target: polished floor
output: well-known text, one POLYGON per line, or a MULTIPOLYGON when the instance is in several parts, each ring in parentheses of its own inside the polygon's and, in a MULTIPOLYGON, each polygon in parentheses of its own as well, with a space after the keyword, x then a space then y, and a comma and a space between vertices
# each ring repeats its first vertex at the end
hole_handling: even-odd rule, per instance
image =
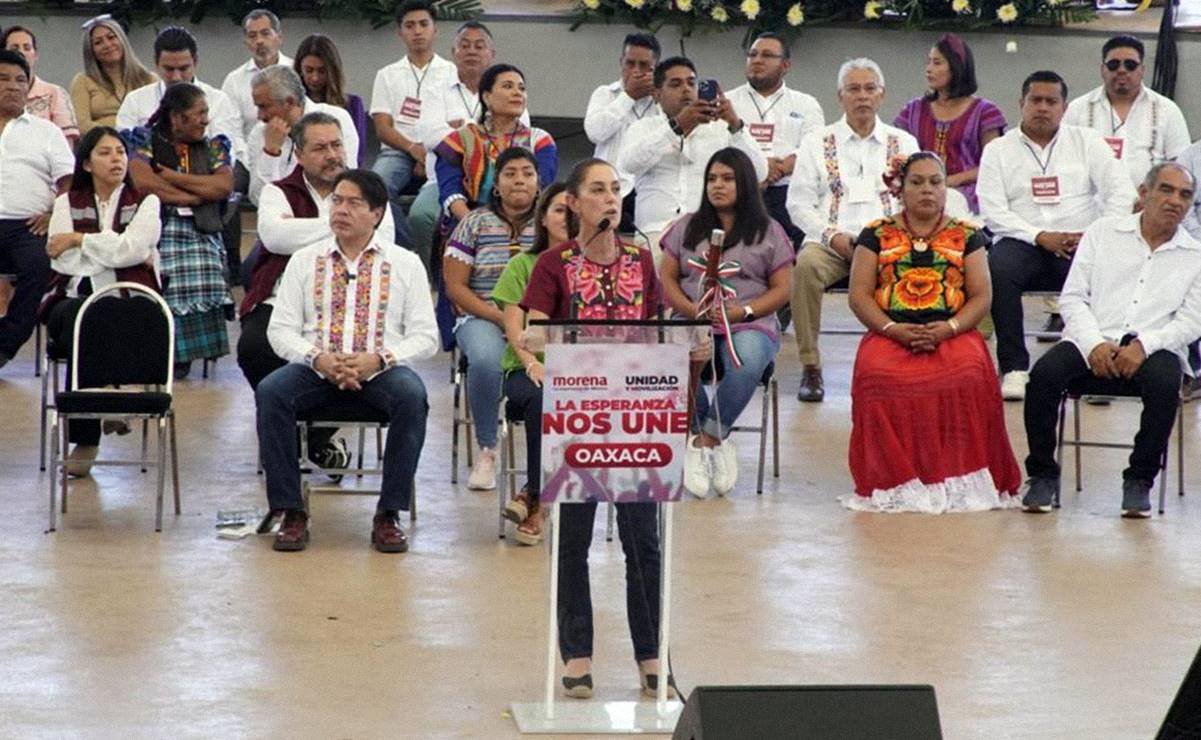
MULTIPOLYGON (((517 736, 506 705, 539 699, 544 661, 547 551, 496 539, 495 496, 450 485, 450 391, 445 354, 419 366, 434 409, 418 479, 420 514, 407 555, 379 555, 369 548, 370 497, 314 497, 312 544, 303 554, 273 553, 268 538, 217 539, 216 512, 264 505, 261 477, 256 476, 252 397, 231 357, 222 360, 212 378, 181 381, 177 395, 184 512, 153 532, 153 477, 128 468, 98 469, 91 479, 73 483, 69 510, 54 534, 46 534, 47 480, 36 465, 38 384, 29 347, 0 373, 0 508, 0 737, 503 738, 517 736)), ((946 738, 1147 738, 1153 735, 1201 639, 1201 467, 1195 464, 1201 437, 1195 410, 1185 414, 1193 492, 1178 499, 1173 476, 1166 516, 1130 522, 1117 517, 1124 452, 1087 451, 1083 494, 1066 493, 1061 512, 1040 517, 1013 512, 944 516, 854 514, 842 510, 835 497, 848 491, 849 373, 857 338, 827 336, 827 402, 802 406, 793 399, 799 374, 790 337, 781 360, 782 477, 754 495, 754 445, 741 440, 742 483, 730 498, 687 502, 677 508, 673 665, 683 690, 702 684, 930 683, 936 687, 946 738)), ((598 633, 594 670, 599 699, 636 700, 637 679, 624 620, 623 563, 619 543, 603 541, 600 518, 592 558, 598 633)), ((1137 419, 1137 403, 1085 410, 1087 432, 1128 437, 1137 419)), ((1005 408, 1016 452, 1025 454, 1019 404, 1005 408)), ((829 326, 854 326, 840 297, 827 302, 829 326)), ((105 438, 105 451, 134 450, 133 436, 105 438)))

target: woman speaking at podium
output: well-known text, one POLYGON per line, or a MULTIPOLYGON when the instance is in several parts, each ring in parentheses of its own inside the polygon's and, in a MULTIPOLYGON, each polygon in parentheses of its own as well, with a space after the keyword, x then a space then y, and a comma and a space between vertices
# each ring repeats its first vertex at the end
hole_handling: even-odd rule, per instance
MULTIPOLYGON (((620 181, 614 168, 602 159, 587 159, 574 168, 567 183, 567 203, 577 238, 544 251, 534 267, 521 304, 531 319, 648 319, 658 317, 660 292, 650 251, 622 243, 615 232, 621 217, 620 181)), ((560 514, 559 593, 558 628, 561 656, 565 663, 562 685, 565 696, 589 699, 593 691, 591 672, 593 626, 588 563, 596 502, 563 505, 560 514)), ((653 696, 658 686, 658 644, 660 609, 660 556, 656 503, 616 503, 618 528, 626 563, 628 621, 643 692, 653 696)), ((540 350, 527 331, 527 351, 540 350)))

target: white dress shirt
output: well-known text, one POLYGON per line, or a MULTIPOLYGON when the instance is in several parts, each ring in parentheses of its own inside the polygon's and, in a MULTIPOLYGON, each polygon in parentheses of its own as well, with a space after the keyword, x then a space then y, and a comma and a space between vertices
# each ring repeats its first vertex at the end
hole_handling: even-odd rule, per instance
POLYGON ((310 365, 321 352, 375 352, 383 356, 385 367, 408 365, 434 355, 438 347, 438 332, 426 274, 420 259, 414 253, 376 237, 354 261, 346 264, 349 274, 361 276, 354 280, 334 279, 335 262, 344 259, 333 236, 295 253, 287 264, 280 282, 267 332, 268 340, 275 353, 287 361, 310 365), (359 307, 362 278, 359 271, 371 259, 366 307, 359 307), (356 313, 362 313, 364 321, 356 323, 356 313))
MULTIPOLYGON (((1201 140, 1187 148, 1174 160, 1191 172, 1196 182, 1201 183, 1201 140)), ((1193 204, 1183 223, 1184 228, 1196 239, 1201 240, 1201 187, 1195 188, 1193 204)))
POLYGON ((26 112, 8 122, 0 136, 0 219, 24 220, 50 211, 57 192, 57 182, 74 172, 74 157, 62 131, 56 124, 26 112))
POLYGON ((704 189, 704 169, 713 154, 726 147, 736 147, 748 155, 754 165, 757 181, 762 181, 767 173, 766 161, 745 125, 738 132, 731 134, 724 119, 698 125, 684 138, 673 132, 665 115, 661 113, 637 121, 628 128, 616 166, 634 176, 637 194, 635 206, 635 224, 644 232, 660 232, 672 221, 685 212, 696 211, 700 205, 704 189))
POLYGON ((1045 148, 1028 138, 1018 126, 990 142, 984 147, 978 172, 977 189, 981 217, 997 238, 1012 238, 1032 244, 1040 231, 1081 232, 1102 215, 1113 216, 1128 214, 1132 210, 1137 194, 1124 168, 1098 132, 1082 127, 1061 125, 1054 138, 1045 148), (1033 189, 1041 183, 1053 184, 1058 191, 1058 196, 1036 196, 1033 189))
MULTIPOLYGON (((228 97, 238 111, 242 120, 242 130, 243 136, 248 136, 258 121, 257 110, 253 100, 251 82, 255 74, 262 70, 252 58, 229 73, 225 78, 221 87, 222 92, 228 97)), ((289 67, 293 66, 293 60, 280 52, 277 64, 289 67)))
POLYGON ((907 132, 884 123, 877 118, 871 133, 862 138, 849 126, 845 116, 805 138, 799 148, 787 195, 786 206, 793 223, 806 234, 806 241, 819 242, 828 248, 830 238, 840 232, 857 235, 868 222, 894 214, 898 209, 882 179, 891 157, 908 155, 920 149, 916 139, 907 132))
MULTIPOLYGON (((459 120, 463 122, 478 120, 480 106, 478 93, 471 90, 458 79, 457 68, 454 77, 435 86, 426 94, 423 87, 422 114, 416 129, 416 137, 427 150, 426 165, 426 183, 437 183, 436 167, 437 159, 434 150, 453 129, 448 122, 459 120)), ((531 125, 527 106, 519 119, 527 128, 531 125)), ((550 183, 542 183, 543 188, 550 183)))
POLYGON ((1140 232, 1140 213, 1099 219, 1084 232, 1059 299, 1059 308, 1065 323, 1064 337, 1075 345, 1086 360, 1093 348, 1105 340, 1117 342, 1127 333, 1135 333, 1148 356, 1159 350, 1167 350, 1177 355, 1185 372, 1192 375, 1187 359, 1187 345, 1201 336, 1201 244, 1180 227, 1169 241, 1152 251, 1140 232))
MULTIPOLYGON (((616 165, 621 150, 625 132, 632 124, 648 116, 652 117, 660 114, 659 106, 650 95, 636 101, 625 93, 622 81, 618 81, 597 87, 591 95, 584 118, 584 129, 587 136, 595 146, 594 156, 616 165)), ((634 176, 618 168, 618 172, 621 183, 621 193, 624 198, 634 187, 634 176)))
MULTIPOLYGON (((267 124, 259 121, 250 131, 247 141, 248 170, 250 175, 248 194, 253 203, 258 204, 261 191, 265 185, 287 176, 296 166, 291 137, 286 135, 278 156, 273 156, 264 151, 264 137, 267 124)), ((315 112, 325 113, 337 119, 342 133, 343 148, 348 163, 353 163, 359 148, 359 137, 348 111, 340 106, 314 102, 306 97, 303 104, 302 116, 315 112)))
MULTIPOLYGON (((121 185, 104 201, 96 200, 98 223, 102 225, 103 231, 83 235, 80 247, 68 249, 51 261, 52 270, 72 277, 67 288, 68 295, 75 296, 80 279, 87 277, 91 279, 93 291, 97 291, 116 281, 115 269, 130 267, 151 261, 157 275, 159 259, 157 247, 161 235, 160 200, 155 194, 146 195, 137 207, 137 211, 120 234, 113 229, 117 207, 125 185, 121 185)), ((75 231, 68 194, 64 192, 55 199, 48 230, 48 237, 75 231)))
MULTIPOLYGON (((765 157, 786 158, 798 150, 805 136, 820 130, 825 126, 824 112, 815 97, 789 88, 784 84, 769 96, 762 96, 747 83, 740 86, 726 94, 734 109, 747 125, 752 137, 758 142, 765 157)), ((786 186, 791 178, 787 176, 775 182, 772 187, 786 186)))
POLYGON ((1174 101, 1143 86, 1123 122, 1116 115, 1103 87, 1099 87, 1070 102, 1062 123, 1090 128, 1099 132, 1123 162, 1135 187, 1141 183, 1152 166, 1175 158, 1192 143, 1184 116, 1174 101))
MULTIPOLYGON (((243 132, 242 118, 233 102, 220 90, 199 80, 192 80, 204 93, 209 110, 209 124, 206 129, 206 135, 210 137, 223 134, 230 139, 232 154, 235 161, 246 161, 246 141, 243 132)), ((127 92, 117 113, 116 128, 122 130, 147 125, 150 118, 157 110, 166 88, 162 80, 127 92)))
POLYGON ((372 116, 381 113, 391 115, 396 131, 410 140, 420 140, 418 125, 425 115, 425 99, 446 87, 457 79, 457 69, 453 63, 435 54, 424 68, 415 68, 407 56, 379 70, 375 76, 369 112, 372 116))

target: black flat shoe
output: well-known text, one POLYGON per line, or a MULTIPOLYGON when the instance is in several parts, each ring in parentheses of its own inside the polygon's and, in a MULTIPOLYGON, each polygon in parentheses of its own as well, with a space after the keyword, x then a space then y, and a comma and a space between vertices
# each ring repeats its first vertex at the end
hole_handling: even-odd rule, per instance
MULTIPOLYGON (((642 693, 646 696, 653 698, 658 698, 658 674, 646 674, 641 676, 641 683, 642 693)), ((673 676, 669 675, 666 695, 667 699, 678 699, 678 693, 675 681, 673 676)))
POLYGON ((571 698, 586 699, 593 697, 593 685, 591 673, 587 673, 579 677, 562 676, 562 680, 563 692, 564 696, 571 698))

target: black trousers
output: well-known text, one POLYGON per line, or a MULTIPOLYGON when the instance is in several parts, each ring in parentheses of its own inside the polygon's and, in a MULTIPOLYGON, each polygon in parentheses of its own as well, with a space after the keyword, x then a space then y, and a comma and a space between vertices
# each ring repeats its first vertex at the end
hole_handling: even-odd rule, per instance
POLYGON ((504 393, 506 398, 505 413, 506 419, 524 422, 526 434, 527 482, 530 496, 535 500, 539 497, 541 486, 541 440, 542 389, 532 382, 524 370, 507 373, 504 382, 504 393))
MULTIPOLYGON (((275 353, 267 338, 267 332, 273 308, 270 304, 259 303, 249 314, 241 318, 241 332, 236 349, 237 362, 252 389, 257 389, 262 380, 274 371, 288 363, 275 353)), ((327 446, 336 433, 336 429, 324 427, 317 427, 309 430, 309 444, 311 454, 315 454, 327 446)))
POLYGON ((789 237, 794 247, 794 251, 799 251, 804 241, 804 234, 793 222, 787 210, 786 205, 788 185, 767 187, 763 192, 764 201, 769 215, 781 225, 789 237))
MULTIPOLYGON (((657 657, 660 615, 660 557, 656 503, 618 503, 616 507, 616 519, 626 564, 626 587, 627 617, 636 662, 657 657)), ((565 662, 573 658, 592 657, 593 627, 588 561, 597 503, 567 503, 561 506, 560 528, 558 629, 561 655, 565 662)))
POLYGON ((1027 371, 1031 360, 1025 344, 1023 311, 1021 301, 1023 292, 1030 290, 1061 291, 1072 262, 1058 257, 1035 245, 1010 238, 1003 238, 993 245, 988 254, 992 285, 992 315, 996 340, 999 370, 1002 375, 1011 371, 1027 371))
POLYGON ((1080 351, 1070 342, 1060 342, 1039 359, 1031 372, 1025 398, 1024 417, 1029 449, 1025 463, 1028 476, 1059 479, 1060 469, 1055 460, 1060 401, 1069 384, 1089 395, 1139 395, 1143 404, 1139 429, 1134 438, 1134 448, 1122 477, 1153 483, 1161 467, 1161 463, 1176 418, 1183 372, 1178 357, 1165 349, 1149 355, 1132 379, 1101 379, 1093 375, 1080 351))
POLYGON ((37 309, 50 275, 50 263, 46 250, 46 236, 34 236, 29 230, 25 220, 0 220, 0 273, 17 275, 14 291, 5 315, 0 318, 0 353, 10 358, 15 356, 34 331, 37 309))
MULTIPOLYGON (((85 298, 69 298, 56 303, 47 317, 47 334, 53 341, 56 346, 61 348, 68 359, 66 365, 67 381, 69 385, 72 371, 70 359, 73 345, 75 320, 85 298)), ((68 421, 68 439, 71 444, 87 446, 98 446, 101 438, 101 421, 92 419, 78 419, 68 421)), ((51 372, 48 367, 45 372, 51 372)))

